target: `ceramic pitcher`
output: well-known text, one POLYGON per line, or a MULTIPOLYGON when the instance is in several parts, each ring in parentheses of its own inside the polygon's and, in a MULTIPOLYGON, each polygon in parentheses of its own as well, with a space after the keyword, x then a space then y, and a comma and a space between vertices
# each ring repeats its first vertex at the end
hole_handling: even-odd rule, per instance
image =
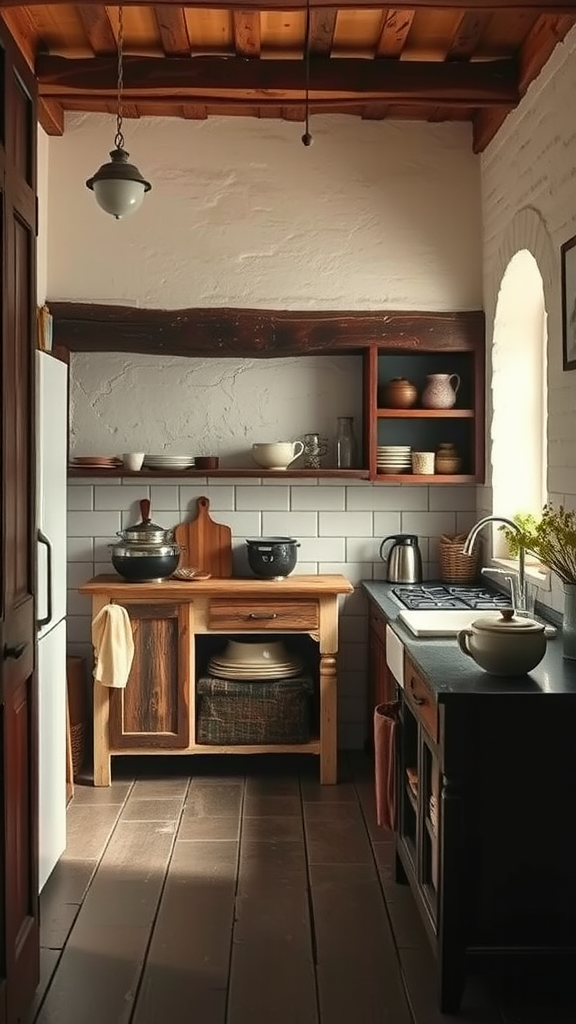
POLYGON ((451 408, 455 405, 457 393, 460 386, 460 378, 458 374, 435 373, 427 376, 427 382, 422 395, 421 401, 424 408, 435 409, 447 409, 451 408))

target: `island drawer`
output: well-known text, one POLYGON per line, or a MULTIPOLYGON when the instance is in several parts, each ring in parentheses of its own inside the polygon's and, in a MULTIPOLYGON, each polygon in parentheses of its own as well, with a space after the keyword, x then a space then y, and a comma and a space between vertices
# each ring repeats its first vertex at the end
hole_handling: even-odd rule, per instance
POLYGON ((246 630, 251 632, 292 630, 299 631, 317 630, 319 626, 319 606, 317 601, 292 599, 287 600, 238 598, 234 599, 215 598, 209 601, 207 623, 208 629, 239 631, 246 630))
POLYGON ((404 694, 415 716, 434 741, 438 742, 438 707, 433 694, 428 684, 414 666, 410 658, 406 656, 404 668, 404 694))

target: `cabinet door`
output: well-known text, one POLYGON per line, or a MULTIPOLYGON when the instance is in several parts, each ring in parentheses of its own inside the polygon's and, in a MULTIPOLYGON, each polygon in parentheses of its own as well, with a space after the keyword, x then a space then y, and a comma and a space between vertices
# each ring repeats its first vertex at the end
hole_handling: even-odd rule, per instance
POLYGON ((131 672, 125 689, 111 689, 110 694, 110 747, 120 750, 148 747, 155 750, 165 748, 188 748, 190 739, 191 633, 189 626, 190 605, 127 605, 126 608, 131 619, 135 650, 131 672))

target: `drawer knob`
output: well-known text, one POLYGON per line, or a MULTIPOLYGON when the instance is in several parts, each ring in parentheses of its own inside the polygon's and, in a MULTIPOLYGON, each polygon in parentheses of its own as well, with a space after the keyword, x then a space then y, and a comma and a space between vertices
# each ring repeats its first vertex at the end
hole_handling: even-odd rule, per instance
POLYGON ((247 617, 251 620, 272 620, 277 618, 277 613, 273 612, 261 612, 263 613, 250 612, 247 617))

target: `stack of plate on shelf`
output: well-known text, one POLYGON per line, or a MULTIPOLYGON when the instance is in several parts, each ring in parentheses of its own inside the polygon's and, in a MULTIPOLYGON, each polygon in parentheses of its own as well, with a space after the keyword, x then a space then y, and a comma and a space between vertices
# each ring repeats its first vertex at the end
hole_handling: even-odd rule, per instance
POLYGON ((96 469, 115 468, 121 464, 121 460, 112 456, 79 456, 71 458, 70 462, 72 468, 87 468, 96 469))
POLYGON ((388 446, 377 446, 377 468, 378 472, 390 474, 403 473, 411 469, 411 446, 407 445, 390 445, 388 446))
POLYGON ((292 678, 302 673, 303 664, 300 658, 289 654, 282 641, 237 641, 229 640, 224 651, 212 657, 208 663, 208 671, 215 676, 220 678, 251 682, 292 678))
POLYGON ((169 455, 164 454, 160 455, 145 455, 144 465, 149 468, 163 470, 182 470, 192 467, 194 463, 194 456, 188 455, 169 455))

